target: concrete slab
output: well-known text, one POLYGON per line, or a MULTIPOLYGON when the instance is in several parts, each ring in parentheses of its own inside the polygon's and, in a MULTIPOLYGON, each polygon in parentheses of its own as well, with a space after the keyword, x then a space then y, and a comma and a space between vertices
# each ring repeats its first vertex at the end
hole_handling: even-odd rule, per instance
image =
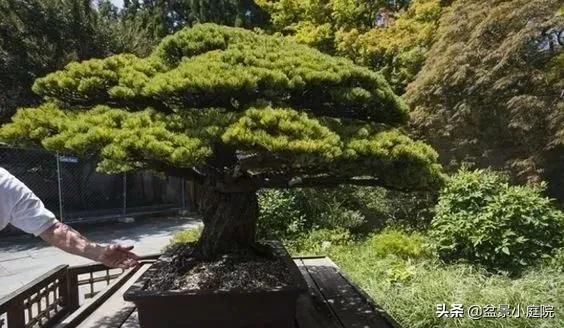
POLYGON ((9 261, 25 259, 30 257, 29 254, 24 254, 26 253, 21 254, 21 253, 12 254, 8 253, 2 254, 0 252, 0 263, 9 261))
POLYGON ((6 276, 10 274, 9 273, 0 263, 0 277, 6 276))
POLYGON ((4 276, 0 278, 0 297, 1 297, 25 285, 24 281, 22 281, 18 275, 11 275, 9 276, 4 276))

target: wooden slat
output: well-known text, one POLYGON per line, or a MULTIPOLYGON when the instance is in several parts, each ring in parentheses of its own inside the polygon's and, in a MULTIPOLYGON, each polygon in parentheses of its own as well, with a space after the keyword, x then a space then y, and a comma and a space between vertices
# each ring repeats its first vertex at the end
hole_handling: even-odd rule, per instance
POLYGON ((111 270, 112 268, 100 263, 90 263, 92 264, 87 264, 75 266, 69 268, 69 272, 76 275, 82 274, 107 270, 111 270))
POLYGON ((64 308, 59 311, 58 307, 60 306, 58 301, 47 306, 45 310, 40 311, 33 319, 28 321, 26 325, 28 327, 32 327, 39 322, 43 327, 48 327, 59 319, 68 312, 64 308), (53 316, 51 316, 51 312, 53 312, 53 316))
MULTIPOLYGON (((69 267, 69 271, 74 274, 81 274, 105 270, 109 270, 113 269, 100 263, 92 263, 88 264, 80 265, 69 267)), ((141 256, 140 258, 144 263, 145 261, 146 260, 154 260, 163 254, 157 253, 153 253, 155 254, 144 255, 146 256, 141 256)))
POLYGON ((344 277, 359 294, 366 299, 369 304, 389 323, 390 327, 397 328, 402 328, 400 324, 390 315, 373 299, 361 288, 356 285, 348 276, 348 275, 339 269, 338 269, 340 274, 344 277))
POLYGON ((69 328, 76 327, 83 320, 89 315, 93 312, 126 282, 131 276, 135 271, 134 269, 128 269, 118 278, 114 280, 103 290, 85 304, 80 307, 69 316, 63 320, 60 324, 56 325, 55 328, 69 328))
POLYGON ((62 284, 60 288, 60 292, 63 297, 66 307, 71 313, 79 308, 79 298, 78 275, 70 273, 70 270, 67 270, 66 275, 66 284, 62 284))
POLYGON ((340 274, 333 262, 326 259, 308 259, 303 261, 306 267, 308 272, 324 297, 326 301, 337 315, 343 326, 349 328, 393 328, 367 301, 364 296, 358 293, 354 287, 340 274))
POLYGON ((88 284, 98 283, 96 282, 110 281, 120 276, 123 273, 117 273, 115 274, 109 274, 102 276, 98 277, 94 277, 86 279, 82 279, 77 282, 79 286, 80 286, 88 284))
POLYGON ((7 318, 8 326, 11 327, 24 327, 25 325, 25 308, 23 303, 16 303, 7 309, 7 318))
POLYGON ((124 323, 121 327, 122 328, 140 328, 140 326, 138 316, 138 312, 139 311, 135 310, 134 311, 124 323))
MULTIPOLYGON (((44 293, 43 289, 49 290, 49 285, 52 284, 56 288, 55 281, 58 280, 61 285, 68 265, 60 265, 15 291, 1 299, 0 300, 0 313, 6 313, 8 324, 11 327, 19 327, 30 326, 35 322, 41 319, 45 312, 41 310, 42 297, 44 293), (34 317, 31 309, 34 304, 38 306, 38 314, 34 317), (28 311, 28 323, 26 323, 25 312, 28 311)), ((59 312, 63 312, 67 309, 63 309, 59 312)))
POLYGON ((338 269, 338 267, 330 258, 326 257, 308 257, 310 258, 306 258, 302 259, 303 262, 305 266, 314 266, 329 267, 333 268, 338 269))
POLYGON ((151 264, 144 264, 129 278, 127 282, 122 285, 106 302, 97 309, 77 327, 82 328, 119 328, 129 317, 135 309, 135 305, 131 302, 128 302, 123 299, 123 295, 130 286, 135 283, 138 279, 146 270, 150 268, 151 264))
POLYGON ((303 258, 303 260, 308 262, 308 265, 318 265, 331 267, 335 268, 338 272, 353 288, 364 299, 365 299, 368 304, 374 308, 376 312, 386 320, 390 327, 397 328, 401 328, 401 327, 394 318, 384 311, 384 309, 375 302, 363 289, 359 287, 349 278, 347 274, 340 269, 329 257, 317 258, 310 257, 308 258, 303 258))
POLYGON ((297 305, 296 322, 299 328, 343 328, 335 314, 325 302, 324 298, 319 291, 313 280, 307 271, 303 261, 300 259, 294 260, 307 283, 309 290, 308 294, 302 295, 298 300, 297 305))

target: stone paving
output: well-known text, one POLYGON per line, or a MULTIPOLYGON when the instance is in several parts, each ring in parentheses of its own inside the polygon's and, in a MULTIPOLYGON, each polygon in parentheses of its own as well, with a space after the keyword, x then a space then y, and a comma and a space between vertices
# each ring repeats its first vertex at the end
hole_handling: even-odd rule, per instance
MULTIPOLYGON (((0 298, 36 278, 47 271, 60 264, 77 265, 89 263, 90 260, 69 254, 48 245, 40 239, 29 235, 7 236, 0 236, 0 298)), ((147 255, 160 252, 168 244, 171 237, 174 233, 198 225, 200 221, 192 217, 161 217, 157 218, 138 219, 134 222, 126 223, 108 223, 93 225, 83 225, 75 228, 91 240, 102 243, 120 243, 135 246, 134 252, 139 255, 147 255)))

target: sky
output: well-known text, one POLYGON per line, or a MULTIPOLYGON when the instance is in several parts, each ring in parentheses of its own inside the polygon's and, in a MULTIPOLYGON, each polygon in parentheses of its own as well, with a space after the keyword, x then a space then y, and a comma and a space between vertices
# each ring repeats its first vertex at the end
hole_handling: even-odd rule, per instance
POLYGON ((111 2, 115 5, 120 8, 122 8, 123 4, 123 0, 111 0, 111 2))

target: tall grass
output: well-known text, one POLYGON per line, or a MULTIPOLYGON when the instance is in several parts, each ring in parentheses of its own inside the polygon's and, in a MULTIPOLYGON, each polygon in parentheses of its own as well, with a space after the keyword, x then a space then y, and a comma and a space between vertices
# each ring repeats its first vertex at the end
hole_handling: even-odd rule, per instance
MULTIPOLYGON (((376 235, 366 240, 343 246, 329 247, 325 253, 331 257, 351 279, 361 287, 405 328, 564 328, 564 273, 555 265, 544 264, 527 270, 520 277, 512 278, 504 275, 492 274, 470 264, 458 264, 446 265, 431 256, 407 258, 390 253, 384 254, 381 246, 377 245, 379 240, 386 240, 376 235), (515 308, 518 304, 521 309, 521 318, 485 318, 474 320, 467 318, 438 318, 436 314, 436 304, 446 304, 448 309, 453 304, 463 304, 466 310, 472 305, 482 306, 508 304, 515 308), (527 318, 527 309, 528 305, 554 305, 555 319, 541 319, 527 318)), ((300 249, 300 254, 308 254, 307 249, 300 249)), ((425 254, 424 250, 413 254, 425 254)), ((417 241, 421 236, 413 236, 417 241)), ((398 248, 392 245, 391 250, 398 248)))
MULTIPOLYGON (((538 266, 529 268, 518 278, 489 273, 477 266, 469 264, 445 264, 440 261, 426 248, 425 237, 418 233, 410 234, 401 231, 387 230, 359 241, 354 241, 351 235, 340 229, 332 230, 322 229, 286 242, 288 248, 293 255, 329 255, 352 280, 364 290, 405 328, 564 328, 564 276, 562 258, 563 251, 559 252, 551 264, 549 260, 538 266), (476 321, 468 318, 438 318, 436 314, 436 304, 463 304, 466 309, 472 305, 481 306, 507 304, 513 307, 520 306, 520 318, 484 318, 476 321), (528 305, 554 305, 555 319, 541 319, 527 318, 527 309, 528 305)), ((195 241, 201 232, 201 227, 175 234, 172 243, 195 241)))

